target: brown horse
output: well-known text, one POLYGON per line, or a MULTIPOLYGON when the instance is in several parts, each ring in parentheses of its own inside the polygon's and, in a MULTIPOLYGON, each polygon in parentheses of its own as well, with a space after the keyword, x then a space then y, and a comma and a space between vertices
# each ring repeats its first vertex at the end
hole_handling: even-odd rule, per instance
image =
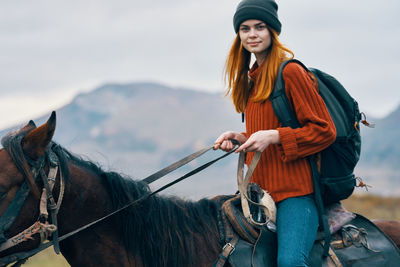
POLYGON ((390 237, 390 238, 396 245, 400 250, 400 223, 399 221, 389 220, 373 220, 374 224, 378 226, 386 235, 390 237))
MULTIPOLYGON (((152 196, 60 242, 61 253, 72 266, 211 266, 221 251, 223 244, 220 240, 218 218, 220 204, 213 200, 205 199, 195 202, 170 197, 152 196)), ((55 198, 61 198, 60 172, 65 177, 65 189, 62 202, 58 214, 58 235, 61 236, 106 215, 132 201, 150 194, 149 185, 140 181, 135 181, 114 172, 105 172, 97 165, 74 155, 52 141, 55 128, 55 114, 54 111, 48 121, 37 129, 32 121, 18 131, 7 135, 2 140, 3 147, 0 151, 0 213, 3 219, 9 212, 8 206, 14 205, 13 200, 20 196, 20 188, 27 184, 30 191, 11 225, 7 219, 4 223, 0 218, 0 240, 3 236, 2 241, 19 233, 37 221, 40 216, 39 207, 40 192, 45 183, 36 178, 36 169, 43 168, 45 173, 49 172, 52 162, 49 156, 49 147, 57 156, 59 164, 54 191, 55 198)), ((39 234, 35 234, 31 238, 0 253, 0 260, 11 254, 31 250, 39 246, 40 240, 39 234)), ((396 231, 400 232, 398 225, 396 231)))

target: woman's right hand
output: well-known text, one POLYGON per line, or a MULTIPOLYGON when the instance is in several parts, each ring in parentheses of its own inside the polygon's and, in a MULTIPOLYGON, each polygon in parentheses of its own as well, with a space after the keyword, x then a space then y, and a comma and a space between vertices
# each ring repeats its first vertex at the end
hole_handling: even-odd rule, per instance
POLYGON ((214 147, 214 150, 220 149, 227 152, 233 149, 235 146, 230 139, 234 139, 238 141, 241 144, 243 144, 247 139, 243 134, 231 131, 227 131, 222 134, 216 139, 214 147))

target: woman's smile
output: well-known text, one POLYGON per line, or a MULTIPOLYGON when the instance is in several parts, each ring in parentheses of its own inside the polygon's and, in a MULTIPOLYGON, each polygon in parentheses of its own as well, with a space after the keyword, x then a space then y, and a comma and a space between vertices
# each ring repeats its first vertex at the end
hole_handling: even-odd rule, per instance
POLYGON ((258 63, 261 64, 267 53, 268 48, 271 44, 271 36, 269 31, 265 23, 259 20, 252 19, 244 21, 240 26, 239 29, 239 34, 243 47, 248 51, 255 54, 258 63))
POLYGON ((249 45, 253 47, 257 46, 262 42, 248 42, 248 46, 249 45))

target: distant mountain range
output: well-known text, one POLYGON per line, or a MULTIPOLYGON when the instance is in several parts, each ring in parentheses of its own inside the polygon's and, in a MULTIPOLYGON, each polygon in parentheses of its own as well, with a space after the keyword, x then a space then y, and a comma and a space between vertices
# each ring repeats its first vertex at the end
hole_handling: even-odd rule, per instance
MULTIPOLYGON (((130 176, 134 179, 141 179, 162 168, 199 149, 212 144, 219 134, 227 130, 243 131, 244 126, 241 122, 241 116, 235 112, 232 103, 221 93, 217 94, 183 89, 174 89, 157 83, 133 83, 131 84, 106 84, 88 93, 80 94, 69 104, 57 110, 57 124, 55 140, 72 152, 87 157, 107 170, 117 171, 130 176)), ((395 123, 400 121, 400 107, 384 119, 375 120, 376 129, 368 129, 362 126, 363 140, 362 157, 356 172, 368 183, 372 185, 371 192, 377 194, 400 195, 399 163, 400 155, 400 126, 395 123)), ((231 156, 171 188, 168 193, 190 198, 197 198, 236 192, 236 156, 231 156)), ((156 182, 155 188, 211 159, 221 155, 221 151, 211 151, 201 158, 169 176, 161 183, 156 182)), ((43 123, 48 117, 34 119, 37 124, 43 123)), ((2 135, 11 129, 6 129, 0 133, 2 135)))

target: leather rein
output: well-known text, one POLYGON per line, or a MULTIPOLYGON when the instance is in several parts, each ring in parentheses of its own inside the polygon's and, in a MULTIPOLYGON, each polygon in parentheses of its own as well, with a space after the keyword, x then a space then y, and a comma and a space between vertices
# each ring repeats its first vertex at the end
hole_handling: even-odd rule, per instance
MULTIPOLYGON (((31 167, 32 177, 36 178, 41 177, 43 181, 43 188, 40 203, 40 215, 38 219, 34 224, 8 240, 5 236, 4 232, 12 226, 26 199, 29 192, 29 187, 26 180, 22 185, 6 211, 0 219, 0 252, 10 248, 30 239, 35 234, 40 233, 41 239, 40 245, 35 249, 23 252, 19 252, 0 258, 0 266, 5 266, 11 263, 16 262, 13 266, 19 266, 25 262, 28 258, 53 245, 56 253, 60 254, 59 242, 88 228, 112 216, 121 211, 146 199, 199 172, 236 151, 237 147, 221 156, 202 165, 154 191, 149 194, 127 204, 103 217, 81 227, 60 237, 58 236, 57 221, 57 216, 63 197, 65 187, 65 183, 57 157, 50 147, 44 157, 36 161, 26 159, 31 167), (60 190, 57 202, 55 200, 52 192, 58 172, 60 179, 60 190), (49 170, 48 175, 45 174, 44 167, 46 156, 49 163, 49 170), (48 213, 47 208, 50 212, 51 224, 48 221, 48 213), (46 242, 51 234, 52 239, 46 242)), ((164 176, 194 160, 210 150, 213 150, 214 144, 187 156, 155 173, 141 180, 148 184, 155 182, 164 176)), ((239 144, 236 140, 232 140, 235 146, 239 144)))

